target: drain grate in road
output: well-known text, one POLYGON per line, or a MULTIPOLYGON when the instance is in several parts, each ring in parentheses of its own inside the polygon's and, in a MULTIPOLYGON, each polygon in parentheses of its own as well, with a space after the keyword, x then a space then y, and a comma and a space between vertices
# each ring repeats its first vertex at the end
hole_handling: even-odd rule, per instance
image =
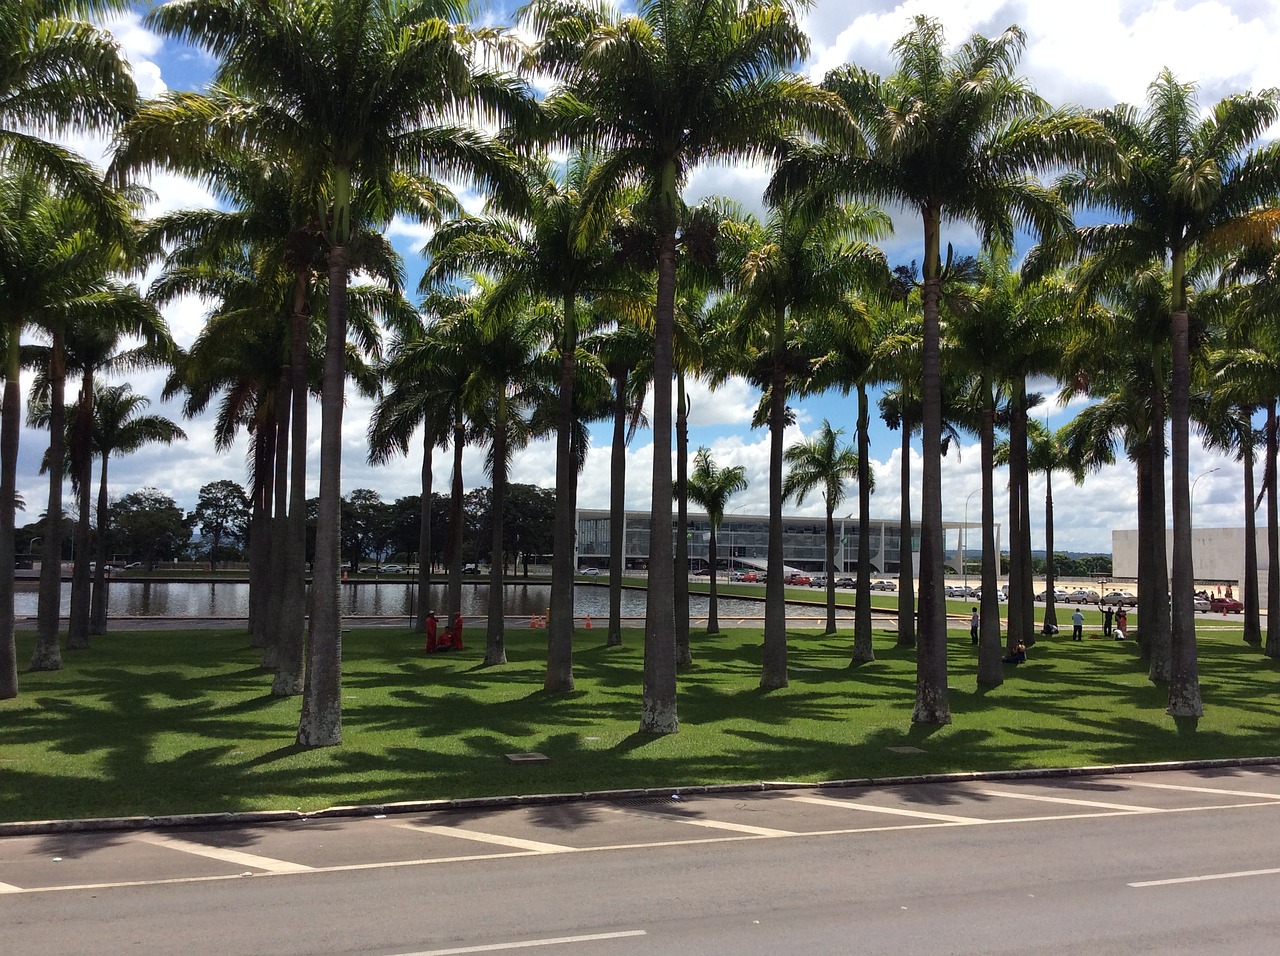
POLYGON ((651 796, 642 796, 619 799, 613 802, 621 806, 643 806, 666 805, 683 802, 677 795, 653 795, 651 796))

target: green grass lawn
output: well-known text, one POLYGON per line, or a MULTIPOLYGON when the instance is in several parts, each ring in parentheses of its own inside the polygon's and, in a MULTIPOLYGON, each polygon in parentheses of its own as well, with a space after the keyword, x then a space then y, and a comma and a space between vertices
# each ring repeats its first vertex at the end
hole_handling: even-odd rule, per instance
MULTIPOLYGON (((1201 629, 1200 668, 1207 715, 1194 727, 1177 725, 1163 713, 1165 691, 1148 683, 1132 642, 1042 640, 999 689, 977 690, 967 628, 951 632, 953 724, 936 730, 911 726, 915 654, 892 648, 893 632, 876 632, 876 662, 850 669, 851 635, 791 634, 791 686, 768 694, 757 689, 761 652, 759 629, 693 637, 696 663, 679 678, 680 734, 659 738, 640 735, 641 635, 628 631, 623 648, 602 647, 604 630, 580 631, 575 652, 576 693, 559 697, 543 693, 545 631, 509 631, 507 667, 480 667, 482 633, 469 631, 467 652, 425 657, 418 638, 403 629, 356 629, 344 637, 344 745, 314 752, 293 746, 300 700, 276 700, 242 631, 156 631, 121 633, 97 640, 90 652, 71 652, 60 672, 21 675, 22 696, 0 703, 0 820, 15 820, 256 809, 313 809, 335 805, 468 796, 777 780, 807 781, 926 773, 1274 754, 1280 704, 1278 665, 1241 643, 1239 626, 1201 629), (547 764, 512 766, 502 755, 531 750, 551 757, 547 764), (922 753, 895 753, 902 746, 919 747, 922 753)), ((19 659, 30 653, 31 634, 22 634, 19 659)))

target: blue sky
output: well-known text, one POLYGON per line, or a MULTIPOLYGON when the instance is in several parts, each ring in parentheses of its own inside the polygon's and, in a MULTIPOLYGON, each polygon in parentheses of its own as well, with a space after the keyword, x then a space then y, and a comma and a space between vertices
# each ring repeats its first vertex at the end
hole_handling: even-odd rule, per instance
MULTIPOLYGON (((1232 92, 1280 86, 1280 63, 1272 47, 1280 31, 1280 5, 1266 0, 1078 0, 1070 5, 1029 0, 959 0, 923 2, 816 0, 805 15, 813 51, 802 69, 814 78, 849 61, 879 72, 891 68, 890 47, 917 13, 939 17, 954 43, 974 32, 993 34, 1016 22, 1029 36, 1021 70, 1051 102, 1096 107, 1142 102, 1147 85, 1164 65, 1199 86, 1202 106, 1232 92)), ((751 487, 731 503, 731 511, 763 513, 767 499, 767 432, 749 428, 758 394, 743 382, 733 381, 713 393, 704 383, 692 383, 691 446, 708 445, 718 463, 744 465, 751 487)), ((209 420, 183 422, 191 440, 171 448, 151 450, 111 462, 112 494, 120 495, 150 484, 191 508, 201 485, 222 478, 245 481, 245 442, 226 455, 214 452, 209 420)), ((1136 525, 1133 470, 1120 465, 1089 477, 1080 489, 1059 475, 1054 484, 1056 547, 1061 550, 1111 551, 1111 530, 1136 525)), ((159 38, 141 24, 141 6, 109 24, 130 59, 143 94, 201 87, 213 66, 203 53, 159 38)), ((411 458, 373 469, 364 462, 368 404, 351 396, 344 420, 343 493, 370 486, 389 499, 418 492, 419 461, 411 458)), ((1194 506, 1197 525, 1239 527, 1243 521, 1239 463, 1192 447, 1192 477, 1218 467, 1197 484, 1194 506)), ((694 171, 685 194, 690 201, 722 193, 758 210, 768 168, 712 165, 694 171)), ((899 436, 873 418, 872 455, 877 483, 871 510, 876 517, 893 517, 899 510, 899 436)), ((977 438, 968 437, 943 461, 944 511, 949 521, 964 518, 966 500, 981 483, 977 438)), ((830 395, 794 401, 798 419, 787 435, 788 443, 807 436, 827 417, 852 440, 854 408, 850 399, 830 395)), ((593 429, 593 449, 580 484, 582 507, 607 507, 610 429, 603 426, 593 429)), ((35 519, 48 487, 36 471, 48 436, 29 429, 22 436, 19 489, 30 504, 26 518, 35 519)), ((210 200, 202 186, 162 173, 150 183, 158 196, 153 212, 208 204, 210 200)), ((648 433, 641 431, 629 449, 629 507, 647 508, 652 447, 648 433)), ((546 442, 517 453, 511 479, 551 487, 554 483, 554 452, 546 442)), ((892 263, 921 258, 921 228, 914 216, 896 215, 896 233, 882 245, 892 263)), ((429 233, 416 224, 397 222, 389 234, 406 261, 413 289, 422 264, 417 252, 429 233)), ((188 345, 200 329, 206 305, 186 300, 165 311, 178 342, 188 345)), ((180 420, 178 404, 159 402, 161 375, 136 375, 134 389, 154 397, 152 410, 180 420)), ((485 484, 482 449, 468 448, 463 472, 468 487, 485 484)), ((966 226, 951 224, 943 237, 961 251, 977 251, 974 235, 966 226)), ((313 415, 309 495, 317 492, 319 414, 313 415)), ((1049 403, 1039 411, 1052 428, 1065 424, 1076 411, 1049 403)), ((436 489, 445 488, 449 478, 447 456, 437 456, 436 489)), ((503 24, 508 7, 494 4, 477 18, 503 24)), ((1041 547, 1044 509, 1033 506, 1033 540, 1041 547)), ((821 514, 820 498, 787 508, 797 514, 821 514)), ((106 144, 76 140, 75 145, 91 156, 103 157, 106 144)), ((917 490, 920 470, 918 446, 911 466, 917 490)), ((1043 500, 1043 479, 1033 483, 1033 502, 1043 500)), ((1003 495, 997 495, 997 517, 1008 512, 1003 495)), ((976 520, 977 496, 969 504, 969 519, 976 520)), ((1042 383, 1051 398, 1057 387, 1042 383)))

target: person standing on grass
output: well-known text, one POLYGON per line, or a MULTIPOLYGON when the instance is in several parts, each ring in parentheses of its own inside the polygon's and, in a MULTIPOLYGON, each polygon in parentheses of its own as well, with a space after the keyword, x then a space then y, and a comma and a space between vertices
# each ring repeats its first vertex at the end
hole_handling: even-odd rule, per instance
POLYGON ((977 607, 973 607, 970 623, 971 641, 973 645, 979 644, 980 614, 977 607))
POLYGON ((1127 640, 1127 610, 1122 606, 1118 608, 1116 615, 1116 633, 1114 637, 1115 640, 1127 640))
POLYGON ((438 647, 438 623, 434 611, 429 611, 427 616, 426 625, 426 652, 433 653, 437 651, 438 647))
POLYGON ((1108 637, 1112 636, 1114 610, 1110 605, 1103 607, 1103 631, 1104 637, 1108 637))
POLYGON ((1082 610, 1078 607, 1072 615, 1073 633, 1072 640, 1079 641, 1083 640, 1082 633, 1082 629, 1084 621, 1082 610))

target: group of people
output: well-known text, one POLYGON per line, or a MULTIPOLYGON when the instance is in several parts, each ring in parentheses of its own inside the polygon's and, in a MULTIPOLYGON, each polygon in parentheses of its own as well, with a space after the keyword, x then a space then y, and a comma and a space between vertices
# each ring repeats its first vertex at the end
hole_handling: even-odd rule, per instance
POLYGON ((456 613, 451 627, 447 625, 442 635, 438 633, 438 623, 434 611, 429 611, 426 620, 426 653, 432 653, 455 650, 462 650, 464 646, 462 638, 463 626, 463 619, 461 613, 456 613))

